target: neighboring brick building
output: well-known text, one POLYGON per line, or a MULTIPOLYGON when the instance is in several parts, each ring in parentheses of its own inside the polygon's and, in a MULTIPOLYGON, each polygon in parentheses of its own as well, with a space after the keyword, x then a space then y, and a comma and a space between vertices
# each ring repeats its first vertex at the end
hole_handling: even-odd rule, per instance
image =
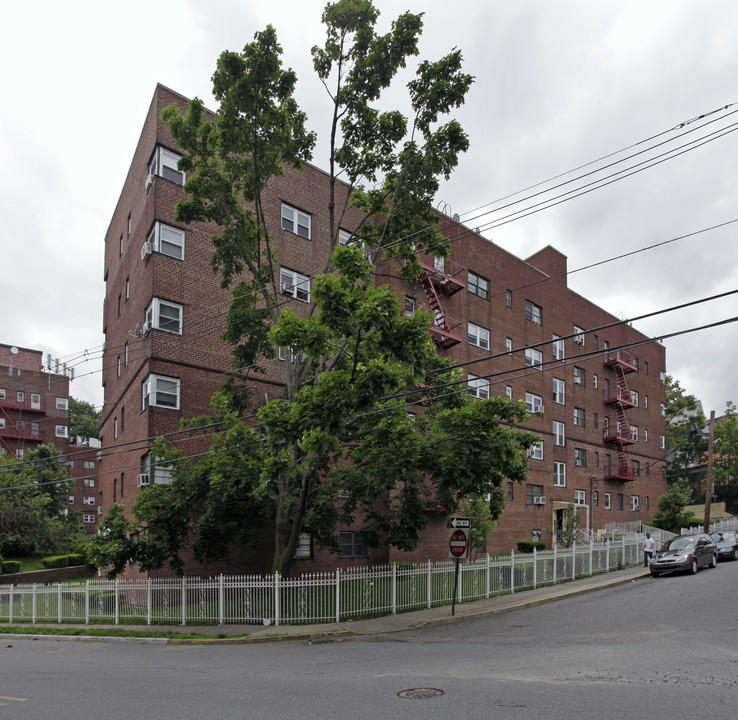
POLYGON ((86 532, 93 533, 102 514, 99 505, 98 487, 99 483, 97 471, 98 453, 100 446, 99 440, 92 438, 86 441, 79 437, 73 437, 69 439, 68 460, 69 474, 75 482, 73 489, 69 491, 68 504, 69 510, 79 511, 81 521, 86 532))
MULTIPOLYGON (((418 283, 390 280, 407 313, 429 305, 438 317, 433 333, 440 351, 456 362, 481 360, 467 367, 470 391, 483 398, 492 392, 527 401, 532 412, 529 429, 541 434, 542 446, 531 455, 528 486, 509 487, 507 506, 488 551, 507 552, 517 541, 540 536, 548 545, 568 503, 581 505, 583 526, 601 528, 606 522, 650 520, 662 490, 665 352, 661 345, 651 342, 629 349, 630 344, 648 340, 631 327, 616 324, 618 319, 566 288, 566 258, 549 246, 524 262, 450 219, 445 222, 453 247, 452 258, 444 263, 425 257, 426 270, 418 283)), ((182 226, 174 220, 174 205, 183 195, 184 176, 177 170, 177 148, 160 116, 163 108, 175 101, 184 112, 187 99, 158 85, 134 157, 105 239, 104 386, 98 500, 105 513, 114 501, 132 507, 140 484, 168 482, 168 471, 152 466, 147 439, 178 431, 180 420, 209 412, 209 399, 231 369, 230 348, 220 340, 231 299, 210 267, 212 231, 203 223, 182 226)), ((310 165, 301 173, 290 169, 270 182, 264 209, 282 270, 283 292, 298 313, 306 307, 311 279, 323 269, 328 255, 327 175, 310 165)), ((334 568, 337 564, 447 558, 448 536, 444 518, 436 517, 413 553, 367 551, 350 527, 342 537, 346 558, 316 552, 307 542, 300 548, 294 571, 334 568)), ((196 568, 197 573, 269 569, 269 551, 196 568)), ((277 358, 265 364, 266 372, 255 385, 259 400, 280 395, 281 363, 277 358)), ((186 444, 188 455, 206 450, 207 439, 186 444)))

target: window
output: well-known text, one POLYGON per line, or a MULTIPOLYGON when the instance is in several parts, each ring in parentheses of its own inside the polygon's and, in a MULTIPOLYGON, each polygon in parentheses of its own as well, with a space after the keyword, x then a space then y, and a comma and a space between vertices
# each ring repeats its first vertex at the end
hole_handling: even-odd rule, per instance
MULTIPOLYGON (((123 234, 121 234, 119 240, 119 257, 122 256, 123 252, 123 234)), ((119 296, 119 307, 120 305, 120 294, 119 296)), ((120 316, 120 311, 119 314, 120 316)))
POLYGON ((662 417, 666 417, 666 408, 664 403, 660 403, 660 414, 662 417))
POLYGON ((96 464, 94 460, 84 460, 84 461, 83 465, 84 469, 94 469, 96 464))
POLYGON ((649 496, 645 496, 645 509, 648 510, 650 506, 650 503, 649 496))
POLYGON ((3 399, 3 401, 6 397, 6 392, 5 388, 0 388, 0 399, 3 399))
POLYGON ((553 378, 553 401, 558 404, 565 404, 565 381, 557 378, 553 378))
POLYGON ((127 366, 128 364, 128 352, 129 348, 127 340, 124 347, 124 365, 127 366))
POLYGON ((120 422, 120 429, 122 433, 125 429, 125 409, 122 405, 121 407, 120 422))
POLYGON ((131 214, 129 211, 127 219, 127 235, 130 237, 132 229, 132 223, 131 214))
POLYGON ((338 240, 340 246, 354 245, 361 246, 364 242, 354 234, 344 229, 339 229, 339 235, 338 240))
POLYGON ((666 372, 662 370, 661 372, 660 370, 660 381, 661 385, 665 385, 666 377, 666 372))
POLYGON ((15 452, 16 458, 16 459, 21 460, 23 460, 24 456, 24 449, 22 448, 16 448, 15 452))
POLYGON ((529 413, 543 413, 543 401, 542 397, 532 393, 526 391, 525 396, 526 408, 529 413))
POLYGON ((574 384, 580 386, 585 386, 585 369, 580 367, 576 366, 573 368, 574 376, 574 384))
POLYGON ((5 427, 5 419, 4 417, 0 417, 0 429, 4 429, 5 427))
POLYGON ((125 290, 125 301, 127 302, 130 298, 130 281, 129 277, 126 277, 125 290))
POLYGON ((507 337, 505 342, 506 350, 507 354, 512 354, 513 346, 513 342, 512 338, 508 337, 507 337))
POLYGON ((177 304, 154 297, 146 310, 146 322, 149 328, 153 328, 177 334, 182 334, 182 306, 177 304))
POLYGON ((84 481, 84 486, 87 487, 95 487, 95 479, 93 478, 85 478, 84 481))
POLYGON ((474 397, 481 399, 489 399, 489 379, 479 377, 469 374, 468 377, 468 383, 469 393, 474 397))
POLYGON ((340 554, 341 557, 368 557, 368 548, 364 540, 358 532, 339 532, 340 554))
POLYGON ((638 477, 640 474, 640 461, 638 460, 632 460, 632 465, 634 476, 638 477))
POLYGON ((469 270, 467 274, 468 278, 468 291, 484 299, 489 299, 489 287, 490 281, 487 279, 469 270))
POLYGON ((559 446, 565 446, 565 423, 557 421, 553 421, 553 427, 554 445, 559 446))
POLYGON ((505 291, 505 295, 506 307, 511 308, 512 308, 513 303, 512 302, 512 290, 508 289, 505 291))
POLYGON ((631 425, 630 428, 631 437, 634 441, 638 441, 639 430, 637 426, 631 425))
POLYGON ((532 541, 535 542, 539 542, 541 541, 542 533, 540 529, 533 529, 532 532, 532 541))
POLYGON ((120 319, 121 313, 121 301, 122 297, 120 293, 119 293, 117 301, 117 315, 120 319))
POLYGON ((30 434, 32 438, 40 438, 40 422, 30 422, 30 428, 31 426, 30 434))
POLYGON ((644 374, 647 375, 648 375, 648 361, 645 361, 644 364, 644 374))
POLYGON ((543 485, 536 485, 526 484, 526 505, 534 505, 534 498, 543 496, 543 485))
POLYGON ((63 425, 55 425, 55 436, 64 438, 68 437, 68 430, 67 426, 63 425))
POLYGON ((506 497, 506 501, 513 501, 514 497, 514 484, 511 480, 507 482, 506 497))
POLYGON ((61 410, 68 410, 68 398, 58 397, 56 399, 56 409, 61 410))
POLYGON ((114 439, 118 439, 118 419, 114 417, 114 429, 113 433, 114 439))
POLYGON ((599 415, 596 411, 593 414, 593 428, 596 429, 599 427, 599 415))
POLYGON ((93 496, 84 496, 83 499, 83 504, 86 505, 95 505, 95 497, 93 496))
POLYGON ((598 451, 595 451, 594 454, 594 465, 595 467, 599 467, 600 461, 599 463, 600 456, 598 451))
POLYGON ((574 503, 577 505, 586 505, 586 492, 583 490, 574 490, 574 503))
POLYGON ((623 510, 624 508, 624 497, 623 493, 618 493, 617 498, 618 506, 617 510, 623 510))
POLYGON ((74 504, 75 500, 75 499, 74 495, 69 495, 68 498, 68 504, 74 504))
POLYGON ((637 391, 633 390, 631 390, 631 400, 636 408, 637 407, 639 406, 639 395, 637 391))
POLYGON ((647 409, 648 409, 648 395, 645 395, 644 398, 644 408, 647 409))
POLYGON ((605 492, 604 497, 604 508, 609 510, 611 507, 611 493, 609 492, 605 492))
POLYGON ((281 228, 296 234, 307 239, 311 239, 311 216, 289 205, 282 203, 281 228))
POLYGON ((280 273, 280 292, 284 295, 292 297, 303 302, 310 302, 310 278, 298 272, 285 268, 281 268, 280 273))
MULTIPOLYGON (((645 476, 648 477, 650 476, 650 463, 646 463, 645 468, 645 476)), ((647 505, 646 508, 647 509, 648 509, 647 505)))
POLYGON ((574 343, 583 347, 584 347, 585 343, 585 330, 575 325, 574 324, 573 331, 574 335, 573 339, 574 343))
MULTIPOLYGON (((182 157, 161 147, 157 147, 155 151, 149 166, 149 176, 147 180, 147 188, 149 187, 154 177, 157 176, 162 177, 181 186, 185 184, 185 172, 178 170, 178 163, 182 157)), ((128 227, 130 235, 130 214, 128 227)))
POLYGON ((594 334, 592 337, 593 343, 593 348, 596 352, 597 351, 599 347, 599 340, 598 335, 594 334))
POLYGON ((575 451, 575 467, 586 467, 586 449, 576 448, 575 451))
POLYGON ((605 456, 605 475, 610 477, 611 473, 611 457, 608 453, 605 456))
POLYGON ((586 412, 584 408, 580 408, 574 407, 574 425, 580 427, 586 427, 586 412))
POLYGON ((299 537, 294 556, 295 559, 302 559, 311 558, 313 553, 312 536, 307 533, 301 533, 299 537))
POLYGON ((566 467, 565 463, 561 462, 554 462, 554 487, 566 487, 566 467))
POLYGON ((416 301, 414 297, 406 295, 404 302, 404 315, 411 317, 413 317, 415 313, 416 307, 416 301))
POLYGON ((593 491, 592 501, 594 506, 599 506, 599 491, 594 490, 596 491, 593 491))
POLYGON ((565 360, 565 347, 564 340, 560 338, 561 337, 555 334, 554 333, 552 345, 553 357, 556 360, 565 360))
POLYGON ((161 376, 162 375, 151 374, 146 378, 142 384, 143 410, 150 406, 175 409, 179 409, 180 384, 180 380, 177 378, 161 376))
POLYGON ((530 321, 538 325, 542 325, 542 307, 526 299, 525 304, 525 314, 526 320, 530 321))
POLYGON ((180 260, 184 260, 185 231, 184 231, 156 221, 147 238, 154 251, 180 260))
POLYGON ((40 409, 41 405, 41 398, 40 394, 35 393, 31 393, 31 408, 38 409, 40 409))
POLYGON ((119 378, 121 374, 121 358, 119 355, 117 358, 117 362, 116 367, 117 377, 119 378))
POLYGON ((505 392, 506 396, 508 399, 512 399, 513 395, 513 391, 512 386, 506 385, 505 392))
POLYGON ((488 350, 489 348, 489 330, 486 329, 471 322, 468 322, 468 343, 475 346, 488 350))
POLYGON ((173 472, 172 465, 160 465, 156 464, 158 458, 152 457, 148 452, 142 456, 141 463, 141 474, 149 474, 150 484, 167 485, 171 484, 173 472))
POLYGON ((96 516, 93 514, 83 514, 82 517, 82 522, 86 524, 94 524, 96 520, 96 516))
POLYGON ((525 349, 525 362, 526 366, 530 366, 538 368, 540 371, 542 364, 542 355, 541 351, 531 348, 525 349))
POLYGON ((593 374, 593 388, 596 389, 598 388, 598 376, 597 374, 593 374))
POLYGON ((527 455, 530 459, 543 460, 544 458, 544 446, 542 440, 532 445, 528 448, 527 455))
POLYGON ((665 435, 660 435, 659 440, 659 446, 661 450, 665 449, 665 435))
POLYGON ((125 473, 121 471, 120 484, 120 498, 124 497, 125 483, 125 473))
POLYGON ((17 391, 17 402, 19 403, 23 403, 25 399, 25 393, 22 391, 17 391))

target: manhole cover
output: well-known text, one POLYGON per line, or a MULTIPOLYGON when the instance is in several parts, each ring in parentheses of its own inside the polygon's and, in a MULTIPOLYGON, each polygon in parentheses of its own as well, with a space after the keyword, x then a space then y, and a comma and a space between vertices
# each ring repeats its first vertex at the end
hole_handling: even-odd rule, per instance
POLYGON ((404 690, 397 693, 399 697, 409 699, 423 699, 437 697, 443 695, 443 691, 435 688, 414 688, 410 689, 404 690))

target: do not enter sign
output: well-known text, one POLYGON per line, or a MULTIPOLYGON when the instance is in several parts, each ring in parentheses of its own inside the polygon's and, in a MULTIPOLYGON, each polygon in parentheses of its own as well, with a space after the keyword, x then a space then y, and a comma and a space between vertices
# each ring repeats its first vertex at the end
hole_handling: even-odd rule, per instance
POLYGON ((457 559, 462 559, 466 558, 468 551, 468 535, 466 530, 458 528, 451 533, 449 543, 449 557, 457 559))

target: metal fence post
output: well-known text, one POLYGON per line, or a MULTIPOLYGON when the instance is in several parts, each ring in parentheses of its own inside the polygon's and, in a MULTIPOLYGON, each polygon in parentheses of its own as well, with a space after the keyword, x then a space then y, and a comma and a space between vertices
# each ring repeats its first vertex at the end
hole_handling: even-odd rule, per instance
POLYGON ((490 582, 491 578, 490 561, 490 556, 488 552, 486 555, 486 598, 489 599, 490 595, 490 588, 491 584, 490 582))
POLYGON ((9 590, 9 623, 13 623, 13 584, 11 584, 9 590))
POLYGON ((219 577, 219 624, 222 625, 224 624, 224 577, 222 572, 219 577))
POLYGON ((430 558, 427 562, 427 608, 430 609, 432 605, 432 566, 430 558))
POLYGON ((593 558, 594 546, 594 542, 593 538, 590 538, 589 549, 589 575, 592 576, 593 574, 593 558))
POLYGON ((275 621, 275 625, 280 625, 280 582, 279 584, 280 575, 278 571, 274 575, 274 601, 275 621))
POLYGON ((335 581, 336 587, 336 596, 335 600, 336 608, 336 624, 340 623, 340 568, 337 568, 336 573, 336 577, 335 581))
POLYGON ((181 598, 181 625, 186 625, 186 579, 183 575, 182 579, 181 598))
POLYGON ((510 585, 510 591, 513 595, 515 591, 515 555, 514 550, 511 550, 510 555, 511 562, 510 585))
POLYGON ((117 578, 114 585, 115 599, 114 611, 115 613, 115 624, 118 625, 120 617, 120 608, 119 585, 119 581, 117 578))
POLYGON ((557 583, 558 549, 558 545, 555 543, 553 547, 553 559, 552 578, 552 582, 554 585, 557 583))
POLYGON ((622 539, 622 558, 623 558, 622 562, 622 566, 625 567, 627 563, 626 561, 625 546, 625 537, 623 534, 622 539))
POLYGON ((150 576, 147 580, 147 625, 150 625, 152 620, 153 593, 152 588, 152 580, 150 576))
POLYGON ((532 589, 536 590, 537 582, 537 549, 535 546, 533 549, 533 561, 532 584, 532 589))
POLYGON ((90 604, 89 583, 88 579, 85 584, 85 624, 89 624, 89 608, 90 604))
POLYGON ((572 580, 576 580, 576 564, 577 560, 576 555, 576 541, 573 541, 572 546, 572 580))
POLYGON ((392 607, 392 614, 395 615, 396 613, 397 599, 397 564, 393 562, 392 567, 392 601, 391 599, 392 607))
POLYGON ((37 599, 36 592, 37 584, 33 582, 32 599, 32 623, 36 624, 37 608, 37 599))
POLYGON ((57 592, 58 606, 57 610, 58 618, 58 623, 62 624, 62 596, 61 583, 57 583, 57 592))
POLYGON ((610 568, 610 538, 607 538, 606 543, 605 572, 609 574, 610 568))

